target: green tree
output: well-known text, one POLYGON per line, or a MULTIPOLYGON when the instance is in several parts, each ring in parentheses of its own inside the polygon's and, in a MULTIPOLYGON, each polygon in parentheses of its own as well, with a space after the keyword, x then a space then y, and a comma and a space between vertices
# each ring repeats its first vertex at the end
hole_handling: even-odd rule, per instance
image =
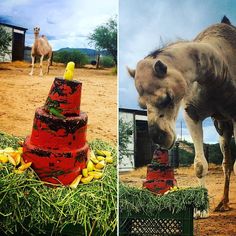
POLYGON ((116 66, 117 64, 117 20, 116 18, 112 18, 108 20, 108 22, 103 25, 97 27, 92 34, 90 34, 88 39, 90 40, 90 43, 94 44, 96 49, 100 51, 103 50, 107 50, 111 56, 112 56, 116 66))
POLYGON ((124 156, 128 156, 130 155, 128 151, 128 145, 131 143, 130 136, 131 135, 133 131, 133 127, 131 123, 130 122, 126 122, 121 118, 119 118, 119 160, 121 160, 124 156))
POLYGON ((58 50, 60 51, 54 52, 53 60, 56 62, 58 62, 66 64, 70 61, 72 61, 74 62, 76 67, 81 67, 88 63, 89 60, 88 59, 87 55, 86 55, 82 53, 78 50, 58 50))
POLYGON ((0 56, 3 57, 4 57, 5 54, 9 52, 9 49, 8 48, 11 44, 11 34, 6 31, 1 25, 0 27, 0 56))

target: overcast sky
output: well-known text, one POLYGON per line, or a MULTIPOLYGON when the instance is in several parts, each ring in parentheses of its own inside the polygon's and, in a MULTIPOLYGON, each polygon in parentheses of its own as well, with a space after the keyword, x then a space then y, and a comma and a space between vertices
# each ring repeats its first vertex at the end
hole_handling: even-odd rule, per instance
MULTIPOLYGON (((235 26, 236 24, 236 1, 232 0, 177 0, 119 0, 119 91, 120 97, 119 106, 127 108, 138 108, 137 99, 137 93, 134 87, 133 80, 129 78, 126 69, 126 65, 134 69, 137 62, 144 57, 150 52, 159 47, 164 43, 174 42, 179 39, 191 40, 200 32, 212 24, 219 23, 225 14, 235 26)), ((207 119, 204 123, 204 141, 208 143, 213 143, 218 142, 218 136, 210 119, 207 119)), ((183 121, 183 135, 185 139, 191 141, 191 139, 183 121)), ((177 130, 179 136, 180 134, 180 125, 183 120, 180 114, 177 123, 177 130)))
POLYGON ((34 38, 33 29, 36 25, 41 27, 41 33, 47 36, 54 50, 56 50, 65 47, 89 47, 87 37, 97 26, 105 23, 110 18, 118 14, 118 0, 94 0, 90 1, 82 0, 68 0, 70 1, 62 0, 0 0, 0 22, 3 22, 23 27, 29 29, 26 33, 26 45, 31 46, 34 38))

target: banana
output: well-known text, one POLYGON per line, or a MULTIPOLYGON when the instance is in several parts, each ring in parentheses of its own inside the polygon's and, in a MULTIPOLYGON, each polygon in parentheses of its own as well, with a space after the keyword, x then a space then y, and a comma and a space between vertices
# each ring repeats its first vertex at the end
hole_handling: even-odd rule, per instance
POLYGON ((107 156, 111 156, 111 152, 109 151, 103 150, 101 151, 105 154, 106 158, 107 156))
POLYGON ((95 157, 90 157, 90 160, 95 164, 96 164, 100 161, 95 157))
POLYGON ((91 176, 81 178, 81 182, 85 184, 87 184, 92 181, 93 177, 94 176, 89 175, 91 176))
POLYGON ((102 172, 92 171, 93 172, 89 172, 89 175, 94 177, 94 179, 98 179, 102 178, 103 174, 102 172))
POLYGON ((82 174, 84 177, 88 177, 88 170, 89 169, 85 168, 83 169, 82 170, 82 174))
POLYGON ((105 157, 101 156, 97 156, 97 160, 100 161, 105 160, 105 157))
POLYGON ((0 163, 7 163, 9 160, 7 156, 3 154, 0 154, 0 163))
POLYGON ((102 150, 96 150, 96 152, 98 156, 102 156, 106 157, 107 156, 111 156, 111 152, 110 151, 102 150))
POLYGON ((20 162, 21 160, 21 154, 18 152, 13 152, 15 153, 10 154, 14 159, 17 166, 20 162))
POLYGON ((82 175, 78 175, 80 176, 77 176, 69 186, 74 189, 77 188, 77 187, 80 182, 82 178, 82 175))
POLYGON ((102 150, 100 150, 96 149, 96 154, 99 156, 104 156, 105 158, 105 155, 102 150))
POLYGON ((17 165, 15 158, 14 159, 11 155, 7 154, 6 154, 10 163, 15 166, 17 165))
POLYGON ((92 161, 90 159, 87 164, 87 167, 88 171, 93 171, 94 169, 94 165, 92 161))
POLYGON ((103 169, 104 168, 106 164, 105 165, 105 161, 100 161, 99 163, 95 165, 95 168, 99 169, 103 169))
POLYGON ((108 163, 113 163, 113 157, 112 156, 108 156, 105 158, 105 162, 108 163))
POLYGON ((20 171, 24 171, 30 167, 32 163, 33 162, 29 162, 25 164, 20 166, 18 169, 20 171))

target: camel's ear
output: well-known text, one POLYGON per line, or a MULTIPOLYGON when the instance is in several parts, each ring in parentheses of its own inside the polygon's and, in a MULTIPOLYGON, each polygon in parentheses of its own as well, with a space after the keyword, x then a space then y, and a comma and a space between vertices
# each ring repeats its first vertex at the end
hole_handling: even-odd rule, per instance
POLYGON ((127 66, 127 70, 130 76, 134 78, 135 78, 135 73, 136 71, 135 70, 128 67, 127 66))
POLYGON ((162 78, 166 75, 167 71, 167 67, 164 63, 159 60, 154 64, 153 69, 154 67, 154 71, 158 77, 162 78))

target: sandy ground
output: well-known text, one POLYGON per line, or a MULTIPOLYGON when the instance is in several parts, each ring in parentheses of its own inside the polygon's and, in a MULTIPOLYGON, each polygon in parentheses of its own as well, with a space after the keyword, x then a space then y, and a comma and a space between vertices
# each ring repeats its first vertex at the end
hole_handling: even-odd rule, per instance
MULTIPOLYGON (((34 76, 29 76, 30 68, 30 64, 22 62, 15 62, 13 63, 0 63, 0 130, 14 135, 25 137, 31 133, 32 126, 35 110, 38 107, 43 106, 55 77, 63 77, 65 66, 60 64, 55 64, 51 67, 50 74, 39 78, 39 69, 37 63, 34 76)), ((116 143, 117 135, 117 81, 116 76, 112 74, 110 69, 97 70, 90 67, 91 68, 83 68, 75 69, 74 79, 81 81, 83 83, 82 88, 82 93, 81 110, 87 112, 89 121, 88 124, 87 139, 90 141, 97 138, 102 139, 114 144, 116 143)))
MULTIPOLYGON (((206 186, 208 189, 210 200, 210 211, 209 218, 206 219, 194 220, 194 235, 199 236, 236 236, 236 175, 232 174, 230 189, 230 204, 231 210, 226 212, 212 212, 220 200, 223 192, 223 174, 221 166, 210 165, 209 169, 209 173, 206 180, 206 186)), ((180 168, 175 171, 175 177, 179 186, 197 186, 198 183, 195 176, 193 171, 193 167, 188 167, 184 168, 180 168)), ((141 187, 142 183, 145 179, 146 175, 146 167, 143 167, 131 172, 121 173, 120 178, 122 181, 132 185, 133 186, 141 187)))

